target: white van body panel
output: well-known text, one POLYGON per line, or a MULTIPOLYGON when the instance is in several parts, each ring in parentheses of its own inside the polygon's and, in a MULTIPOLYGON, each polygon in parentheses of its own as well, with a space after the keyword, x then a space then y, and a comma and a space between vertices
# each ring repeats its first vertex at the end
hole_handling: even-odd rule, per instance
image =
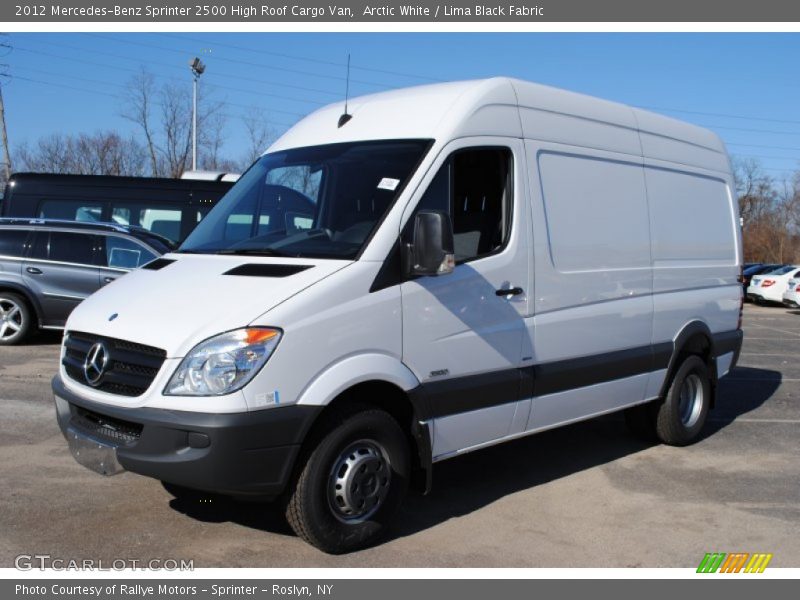
POLYGON ((420 384, 402 360, 402 330, 400 286, 393 286, 370 294, 366 292, 382 264, 358 260, 339 273, 339 277, 323 280, 302 294, 302 302, 286 302, 255 319, 253 325, 277 326, 283 329, 284 335, 277 350, 251 384, 243 390, 252 409, 274 408, 276 404, 262 397, 277 390, 283 402, 313 405, 325 405, 338 395, 349 380, 351 386, 366 381, 384 381, 406 391, 420 384))
POLYGON ((350 265, 350 261, 260 258, 206 255, 167 254, 164 259, 177 259, 165 268, 155 271, 139 269, 104 287, 78 306, 70 317, 68 330, 91 332, 102 331, 106 336, 133 341, 165 350, 169 358, 182 357, 200 342, 219 334, 248 325, 261 314, 328 276, 350 265), (311 265, 310 268, 286 278, 265 278, 225 275, 227 271, 246 263, 311 265), (133 294, 137 302, 130 302, 133 294))

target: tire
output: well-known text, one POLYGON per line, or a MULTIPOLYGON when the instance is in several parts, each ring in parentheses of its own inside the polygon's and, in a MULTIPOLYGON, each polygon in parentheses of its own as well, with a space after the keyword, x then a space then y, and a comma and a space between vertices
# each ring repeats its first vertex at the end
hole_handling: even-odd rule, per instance
POLYGON ((711 381, 706 364, 699 356, 689 355, 681 364, 675 373, 665 397, 655 412, 655 431, 659 440, 667 445, 684 446, 696 441, 705 423, 711 402, 711 381))
POLYGON ((388 413, 377 409, 363 408, 333 415, 324 426, 300 470, 287 502, 286 517, 289 524, 298 536, 310 544, 327 553, 338 554, 360 549, 372 543, 382 534, 401 503, 407 490, 410 476, 409 448, 406 436, 400 426, 388 413))
POLYGON ((18 344, 25 340, 32 328, 32 313, 25 299, 17 294, 5 292, 0 292, 0 346, 18 344))

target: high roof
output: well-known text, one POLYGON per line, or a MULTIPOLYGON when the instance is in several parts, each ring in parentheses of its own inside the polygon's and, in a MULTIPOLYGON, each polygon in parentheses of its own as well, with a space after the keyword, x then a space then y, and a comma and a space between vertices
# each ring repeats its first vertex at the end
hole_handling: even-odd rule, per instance
POLYGON ((436 84, 406 88, 353 98, 348 102, 348 112, 354 117, 342 127, 338 127, 339 116, 343 113, 344 103, 338 102, 321 108, 300 121, 275 142, 269 151, 311 145, 377 139, 429 139, 446 140, 468 136, 491 135, 534 139, 542 141, 590 147, 674 162, 681 162, 719 171, 728 171, 727 153, 719 137, 711 131, 674 119, 618 103, 543 85, 507 78, 497 78, 436 84))

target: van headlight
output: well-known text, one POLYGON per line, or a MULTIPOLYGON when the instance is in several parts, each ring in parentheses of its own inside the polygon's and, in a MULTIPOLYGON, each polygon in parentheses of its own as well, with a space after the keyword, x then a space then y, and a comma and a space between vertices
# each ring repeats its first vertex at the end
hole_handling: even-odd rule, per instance
POLYGON ((280 330, 272 328, 244 328, 219 335, 198 344, 182 361, 170 380, 164 392, 165 395, 191 396, 210 396, 227 394, 239 390, 248 383, 268 360, 283 334, 280 330))

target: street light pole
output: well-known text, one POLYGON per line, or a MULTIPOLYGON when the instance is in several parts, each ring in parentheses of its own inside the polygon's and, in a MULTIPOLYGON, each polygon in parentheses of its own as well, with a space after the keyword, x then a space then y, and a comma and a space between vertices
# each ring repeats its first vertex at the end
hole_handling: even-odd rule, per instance
POLYGON ((192 170, 197 170, 197 96, 199 79, 205 70, 205 65, 197 56, 189 61, 190 68, 193 76, 193 98, 192 131, 192 170))
POLYGON ((197 89, 199 77, 195 74, 193 77, 193 110, 192 133, 192 170, 197 170, 197 93, 197 89))

